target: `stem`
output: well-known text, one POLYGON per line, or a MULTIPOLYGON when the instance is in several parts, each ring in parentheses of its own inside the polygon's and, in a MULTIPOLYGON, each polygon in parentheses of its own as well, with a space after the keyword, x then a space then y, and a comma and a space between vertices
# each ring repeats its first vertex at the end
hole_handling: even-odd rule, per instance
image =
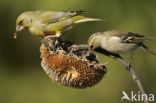
MULTIPOLYGON (((130 75, 131 73, 132 78, 136 83, 139 89, 142 94, 147 94, 146 91, 146 90, 140 78, 133 68, 129 65, 129 63, 125 61, 122 57, 119 57, 121 56, 117 54, 113 54, 108 52, 101 49, 97 49, 96 51, 105 55, 111 58, 116 60, 122 64, 128 71, 129 69, 130 75)), ((147 101, 145 97, 143 98, 144 102, 145 103, 149 103, 148 100, 147 101)))

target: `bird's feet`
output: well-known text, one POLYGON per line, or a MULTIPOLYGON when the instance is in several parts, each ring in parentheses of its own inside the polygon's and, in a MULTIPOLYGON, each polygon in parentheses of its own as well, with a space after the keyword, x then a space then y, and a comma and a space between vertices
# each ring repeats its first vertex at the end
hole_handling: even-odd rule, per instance
POLYGON ((127 70, 130 70, 131 66, 131 63, 134 56, 134 55, 133 51, 130 56, 130 59, 127 66, 127 70))
POLYGON ((125 65, 126 68, 129 72, 131 68, 131 64, 129 62, 127 65, 125 65))

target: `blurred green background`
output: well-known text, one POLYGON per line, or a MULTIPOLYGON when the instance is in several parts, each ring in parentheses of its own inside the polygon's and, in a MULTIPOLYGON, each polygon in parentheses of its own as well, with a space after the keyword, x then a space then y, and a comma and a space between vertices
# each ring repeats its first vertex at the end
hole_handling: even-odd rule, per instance
MULTIPOLYGON (((86 43, 90 35, 96 32, 109 30, 114 29, 118 30, 129 31, 141 34, 148 36, 155 36, 156 32, 156 0, 65 0, 11 0, 0 0, 0 12, 1 13, 0 20, 1 23, 0 28, 1 32, 0 41, 0 103, 119 103, 121 99, 123 90, 129 94, 132 90, 137 93, 138 89, 135 83, 131 78, 130 74, 123 68, 121 64, 105 56, 98 54, 99 58, 101 62, 107 62, 108 73, 107 74, 100 83, 96 85, 91 88, 81 89, 75 89, 68 87, 63 86, 51 81, 49 77, 45 73, 40 65, 40 55, 39 48, 41 44, 41 38, 32 35, 26 30, 20 32, 17 39, 13 39, 13 33, 15 29, 15 21, 19 14, 25 11, 34 10, 51 10, 55 11, 82 10, 86 10, 89 12, 85 15, 89 17, 94 17, 98 18, 105 19, 105 22, 90 22, 77 25, 62 38, 74 41, 78 43, 86 43)), ((138 50, 135 52, 135 56, 132 63, 133 66, 146 86, 148 93, 156 94, 156 84, 155 80, 156 76, 156 57, 152 55, 138 50)), ((154 51, 156 51, 156 40, 152 40, 151 42, 145 43, 154 51)), ((123 56, 128 60, 128 56, 123 56)), ((124 103, 129 103, 128 101, 124 101, 124 103)))

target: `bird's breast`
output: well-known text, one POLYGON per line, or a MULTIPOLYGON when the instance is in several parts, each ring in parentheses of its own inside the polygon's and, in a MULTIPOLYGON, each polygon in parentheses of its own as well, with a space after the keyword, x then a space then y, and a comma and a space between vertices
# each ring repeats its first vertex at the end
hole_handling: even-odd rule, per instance
POLYGON ((44 25, 43 26, 40 22, 37 22, 33 23, 33 24, 29 29, 29 30, 33 35, 37 35, 40 36, 44 35, 43 29, 44 25))

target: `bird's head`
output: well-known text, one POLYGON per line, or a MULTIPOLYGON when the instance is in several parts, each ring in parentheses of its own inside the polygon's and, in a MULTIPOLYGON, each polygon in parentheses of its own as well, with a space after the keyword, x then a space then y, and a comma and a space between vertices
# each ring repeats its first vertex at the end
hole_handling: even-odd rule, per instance
POLYGON ((25 28, 27 28, 31 26, 32 20, 32 19, 29 12, 24 12, 26 13, 23 13, 17 18, 16 23, 16 32, 18 32, 24 29, 25 28))
POLYGON ((90 52, 94 51, 95 49, 100 47, 100 41, 98 35, 96 33, 94 34, 89 38, 88 43, 88 48, 90 52))
POLYGON ((26 12, 24 13, 23 13, 17 18, 16 23, 16 32, 14 34, 14 38, 16 38, 16 33, 19 32, 25 28, 29 28, 30 27, 32 23, 31 12, 26 12))

